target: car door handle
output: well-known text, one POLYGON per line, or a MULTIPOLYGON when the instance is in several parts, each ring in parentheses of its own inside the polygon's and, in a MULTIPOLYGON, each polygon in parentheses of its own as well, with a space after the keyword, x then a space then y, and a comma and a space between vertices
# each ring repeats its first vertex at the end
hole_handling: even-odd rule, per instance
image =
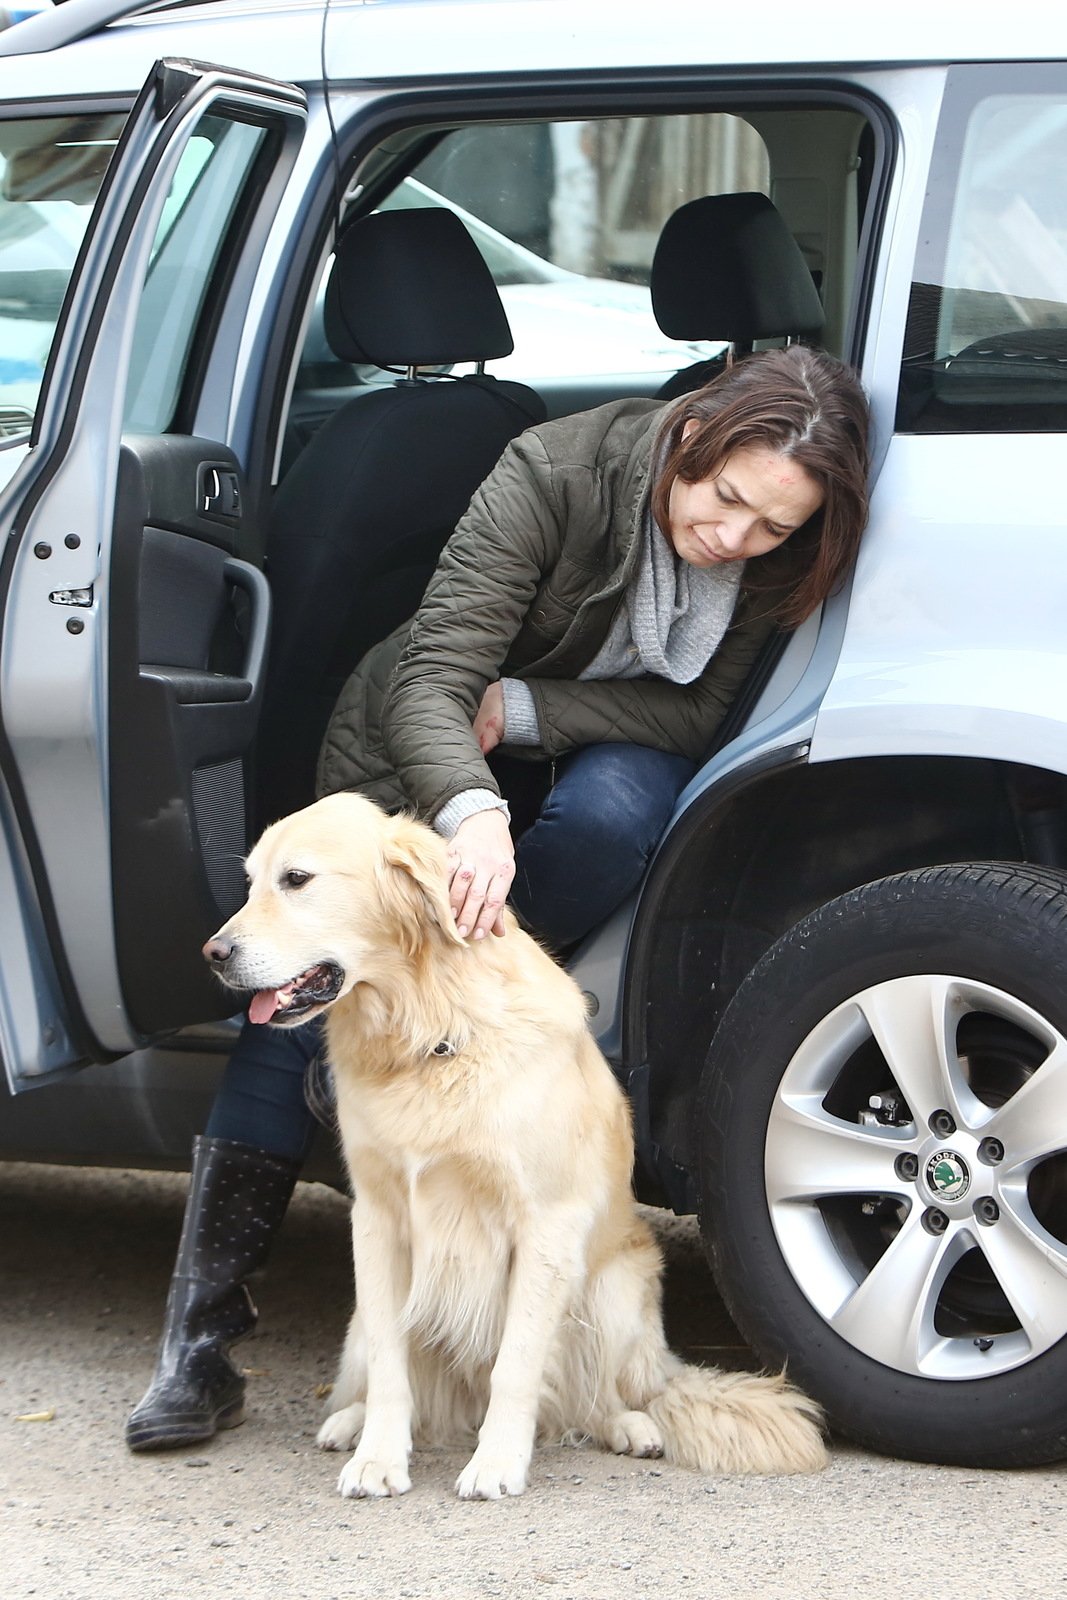
POLYGON ((250 613, 249 637, 242 676, 250 682, 253 692, 261 684, 265 666, 269 638, 271 605, 269 584, 264 574, 249 563, 233 557, 225 559, 223 569, 226 579, 235 586, 244 590, 248 597, 250 613))
POLYGON ((262 683, 269 637, 270 603, 269 583, 257 568, 235 558, 228 558, 222 567, 228 583, 246 592, 249 600, 249 634, 242 671, 239 675, 218 673, 206 669, 144 663, 140 667, 140 677, 165 683, 175 702, 181 705, 231 704, 251 702, 262 683))
POLYGON ((200 463, 197 476, 197 511, 199 515, 213 520, 233 524, 240 522, 242 507, 241 486, 238 472, 230 467, 208 463, 200 463))

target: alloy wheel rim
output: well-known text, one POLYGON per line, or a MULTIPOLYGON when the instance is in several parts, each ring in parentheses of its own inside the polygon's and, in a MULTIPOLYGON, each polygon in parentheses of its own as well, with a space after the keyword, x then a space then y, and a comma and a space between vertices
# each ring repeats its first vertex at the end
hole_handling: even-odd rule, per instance
POLYGON ((1031 1362, 1067 1334, 1067 1038, 1037 1011, 993 986, 945 974, 900 977, 868 988, 838 1005, 808 1034, 786 1069, 771 1109, 765 1147, 765 1183, 771 1221, 786 1264, 802 1292, 833 1330, 862 1353, 898 1372, 942 1380, 984 1379, 1031 1362))

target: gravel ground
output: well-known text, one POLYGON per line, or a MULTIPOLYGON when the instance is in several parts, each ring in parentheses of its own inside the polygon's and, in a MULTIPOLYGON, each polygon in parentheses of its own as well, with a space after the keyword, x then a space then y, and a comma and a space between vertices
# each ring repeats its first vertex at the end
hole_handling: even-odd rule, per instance
MULTIPOLYGON (((5 1599, 94 1600, 117 1593, 141 1597, 257 1596, 311 1600, 552 1596, 556 1600, 624 1600, 643 1595, 840 1600, 877 1596, 927 1600, 931 1592, 1044 1597, 1067 1589, 1060 1468, 1006 1474, 930 1467, 877 1458, 838 1444, 830 1470, 812 1478, 707 1480, 678 1469, 569 1448, 538 1451, 526 1496, 492 1504, 457 1502, 450 1489, 463 1457, 446 1451, 419 1454, 410 1495, 387 1502, 341 1501, 333 1489, 341 1458, 317 1452, 312 1441, 350 1302, 346 1202, 328 1188, 301 1184, 257 1293, 261 1332, 238 1348, 249 1375, 249 1421, 204 1448, 133 1458, 122 1443, 122 1421, 148 1381, 186 1185, 174 1175, 9 1165, 0 1169, 0 1591, 5 1599)), ((674 1343, 699 1359, 745 1364, 750 1360, 714 1296, 691 1221, 663 1221, 668 1258, 668 1320, 674 1343)))

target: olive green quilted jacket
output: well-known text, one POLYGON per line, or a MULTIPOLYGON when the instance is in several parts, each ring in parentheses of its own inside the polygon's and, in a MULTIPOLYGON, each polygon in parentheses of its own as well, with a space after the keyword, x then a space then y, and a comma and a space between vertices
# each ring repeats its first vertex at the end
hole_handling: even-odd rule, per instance
POLYGON ((390 810, 409 805, 428 821, 455 794, 474 788, 499 789, 473 737, 472 723, 487 684, 505 675, 526 680, 535 701, 545 756, 550 758, 589 744, 622 740, 700 759, 772 626, 766 602, 742 592, 732 625, 700 678, 684 686, 657 677, 580 681, 579 674, 598 654, 636 564, 652 449, 665 409, 656 401, 631 399, 530 429, 514 441, 479 490, 446 546, 415 618, 371 650, 352 673, 335 707, 319 759, 318 792, 359 788, 390 810))

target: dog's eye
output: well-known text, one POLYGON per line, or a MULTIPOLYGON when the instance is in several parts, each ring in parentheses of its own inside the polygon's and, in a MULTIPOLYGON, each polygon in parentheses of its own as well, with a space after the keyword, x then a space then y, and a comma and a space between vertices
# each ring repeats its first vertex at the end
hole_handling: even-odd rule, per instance
POLYGON ((297 889, 305 885, 312 878, 312 873, 299 869, 289 869, 283 875, 282 881, 284 886, 297 889))

